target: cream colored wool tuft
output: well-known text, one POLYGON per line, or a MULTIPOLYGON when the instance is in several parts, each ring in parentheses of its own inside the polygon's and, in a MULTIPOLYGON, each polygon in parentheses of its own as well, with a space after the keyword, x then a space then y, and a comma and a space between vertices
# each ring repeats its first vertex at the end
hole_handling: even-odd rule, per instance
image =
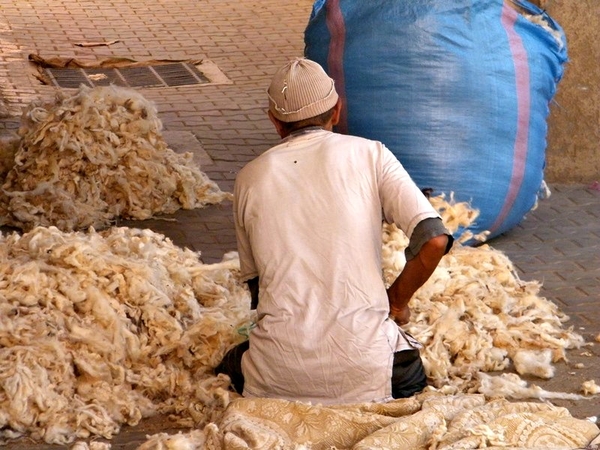
POLYGON ((82 441, 78 441, 74 445, 70 447, 70 450, 110 450, 112 446, 110 443, 98 442, 91 441, 88 445, 88 443, 82 441))
POLYGON ((505 373, 499 376, 491 376, 481 372, 477 374, 480 381, 480 385, 477 391, 489 397, 502 397, 512 399, 530 399, 534 398, 542 400, 554 399, 581 400, 587 398, 581 395, 573 393, 555 392, 545 390, 536 385, 530 385, 516 374, 510 373, 505 373))
POLYGON ((206 442, 206 435, 213 424, 209 424, 205 430, 193 430, 187 433, 180 432, 176 434, 172 435, 165 433, 159 433, 150 437, 147 441, 138 448, 138 450, 160 450, 164 449, 175 450, 197 450, 205 448, 206 442))
POLYGON ((515 353, 512 359, 516 370, 521 375, 533 375, 540 378, 548 379, 553 377, 555 371, 552 365, 552 351, 549 349, 543 349, 539 350, 520 350, 515 353))
POLYGON ((595 395, 600 394, 600 387, 596 384, 595 380, 586 380, 582 385, 582 392, 586 395, 595 395))
MULTIPOLYGON (((474 223, 479 215, 479 211, 474 209, 466 202, 455 202, 453 193, 451 193, 448 200, 445 194, 443 194, 429 198, 430 202, 443 218, 445 226, 451 234, 455 235, 461 229, 465 228, 474 223)), ((484 242, 490 234, 487 230, 475 235, 470 230, 466 230, 456 239, 457 243, 463 243, 469 240, 473 239, 477 241, 484 242)))
POLYGON ((112 86, 92 88, 82 86, 74 95, 60 93, 53 104, 32 103, 23 114, 19 146, 0 192, 0 224, 30 230, 36 226, 55 226, 64 231, 107 226, 117 217, 138 220, 147 219, 156 215, 173 213, 180 209, 192 209, 219 202, 231 197, 210 180, 193 161, 191 153, 179 154, 168 148, 161 134, 162 125, 154 105, 134 90, 112 86))
POLYGON ((547 33, 553 37, 560 49, 565 45, 564 38, 562 34, 552 26, 551 26, 546 17, 542 15, 523 14, 523 17, 533 23, 543 28, 547 33))

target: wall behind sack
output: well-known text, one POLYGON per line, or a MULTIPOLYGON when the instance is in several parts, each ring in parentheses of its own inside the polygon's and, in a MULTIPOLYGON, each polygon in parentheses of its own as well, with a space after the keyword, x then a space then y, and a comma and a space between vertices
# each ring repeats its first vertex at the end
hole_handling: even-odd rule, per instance
POLYGON ((550 109, 548 139, 548 144, 546 153, 547 165, 545 172, 545 181, 564 183, 586 183, 600 180, 600 42, 597 31, 600 24, 600 2, 596 0, 538 0, 534 2, 544 9, 562 26, 566 34, 570 61, 566 66, 563 80, 559 83, 558 90, 550 109))

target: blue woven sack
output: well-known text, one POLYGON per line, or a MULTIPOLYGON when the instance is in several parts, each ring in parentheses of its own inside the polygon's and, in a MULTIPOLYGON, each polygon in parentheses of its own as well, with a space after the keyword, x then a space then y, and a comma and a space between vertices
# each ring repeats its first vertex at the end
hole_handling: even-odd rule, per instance
POLYGON ((393 152, 420 187, 433 189, 434 193, 454 194, 455 201, 467 201, 480 212, 477 222, 468 227, 474 234, 489 230, 491 238, 516 226, 534 206, 543 183, 549 104, 562 77, 567 55, 566 41, 562 28, 540 8, 526 1, 497 0, 317 0, 305 31, 305 56, 321 64, 334 80, 345 105, 337 131, 380 140, 393 152))

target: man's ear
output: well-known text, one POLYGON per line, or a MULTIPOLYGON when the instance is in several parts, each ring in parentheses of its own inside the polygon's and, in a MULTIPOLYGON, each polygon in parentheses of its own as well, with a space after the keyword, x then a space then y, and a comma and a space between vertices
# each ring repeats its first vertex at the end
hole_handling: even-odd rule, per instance
POLYGON ((282 123, 274 116, 270 110, 268 110, 268 115, 270 120, 273 124, 275 127, 277 132, 281 138, 282 138, 286 137, 284 136, 285 132, 283 130, 282 123))
POLYGON ((338 124, 340 120, 342 108, 342 102, 341 98, 338 98, 338 100, 336 104, 333 109, 333 115, 331 120, 332 126, 334 126, 338 124))

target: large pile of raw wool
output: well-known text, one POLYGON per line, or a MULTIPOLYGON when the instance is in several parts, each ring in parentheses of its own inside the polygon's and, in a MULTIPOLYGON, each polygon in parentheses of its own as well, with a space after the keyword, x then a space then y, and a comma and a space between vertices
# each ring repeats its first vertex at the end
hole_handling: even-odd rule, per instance
POLYGON ((9 145, 2 145, 2 162, 13 155, 11 168, 2 163, 2 175, 6 175, 0 193, 0 224, 30 230, 36 226, 55 226, 64 231, 84 229, 90 226, 100 229, 118 217, 126 219, 143 220, 159 214, 169 214, 181 209, 192 209, 219 202, 230 197, 205 175, 193 161, 191 153, 179 154, 169 148, 161 134, 162 125, 154 105, 135 90, 112 86, 92 88, 83 86, 74 93, 59 93, 53 103, 33 102, 23 113, 16 154, 9 145))
POLYGON ((16 232, 0 239, 0 441, 25 435, 48 443, 63 444, 94 435, 109 438, 115 435, 123 424, 135 425, 143 418, 160 412, 177 416, 186 425, 201 424, 210 420, 228 401, 227 378, 213 376, 212 369, 218 364, 226 349, 244 338, 238 331, 249 321, 249 296, 236 276, 238 263, 236 258, 211 265, 202 264, 199 254, 176 246, 163 236, 147 230, 114 227, 102 232, 62 232, 54 227, 38 227, 20 237, 16 232))
MULTIPOLYGON (((566 318, 552 303, 538 296, 538 284, 518 280, 508 259, 490 247, 465 248, 457 244, 428 283, 416 295, 412 303, 413 319, 408 327, 424 344, 423 359, 437 398, 426 403, 427 395, 411 401, 395 401, 387 406, 359 405, 328 408, 273 400, 245 400, 229 391, 227 376, 214 377, 213 370, 227 350, 245 338, 253 320, 248 291, 238 278, 239 262, 236 254, 226 255, 221 263, 204 265, 199 254, 174 246, 170 240, 149 230, 113 228, 100 232, 63 232, 54 227, 38 227, 20 236, 15 233, 0 238, 0 442, 24 436, 49 443, 64 444, 92 437, 112 438, 124 424, 135 425, 142 419, 161 412, 196 430, 175 436, 155 435, 144 448, 209 448, 264 448, 348 448, 369 437, 361 448, 378 448, 374 443, 388 438, 377 432, 392 425, 393 436, 407 436, 403 429, 425 430, 427 448, 470 448, 517 445, 511 439, 519 436, 520 447, 542 446, 530 432, 553 423, 553 437, 572 429, 562 442, 577 446, 587 445, 596 426, 571 418, 567 410, 527 403, 518 407, 490 400, 497 396, 509 398, 551 398, 560 394, 573 398, 585 398, 577 393, 554 393, 525 387, 517 376, 507 380, 485 374, 524 360, 527 374, 535 371, 529 367, 530 355, 542 355, 534 366, 541 376, 552 376, 552 362, 564 357, 565 349, 582 345, 583 339, 564 325, 566 318), (455 401, 461 404, 450 412, 435 404, 455 401), (527 424, 527 434, 506 432, 519 424, 527 424), (451 446, 466 438, 470 447, 451 446), (341 423, 339 436, 327 432, 341 423), (460 398, 477 398, 468 407, 460 398), (480 412, 476 417, 462 417, 471 410, 480 412), (454 429, 451 422, 459 419, 462 429, 454 429), (286 428, 286 438, 278 431, 286 428)), ((385 279, 401 269, 406 237, 390 226, 384 232, 385 279)), ((443 216, 456 215, 456 209, 442 202, 443 216)), ((422 448, 399 445, 393 448, 422 448)))

